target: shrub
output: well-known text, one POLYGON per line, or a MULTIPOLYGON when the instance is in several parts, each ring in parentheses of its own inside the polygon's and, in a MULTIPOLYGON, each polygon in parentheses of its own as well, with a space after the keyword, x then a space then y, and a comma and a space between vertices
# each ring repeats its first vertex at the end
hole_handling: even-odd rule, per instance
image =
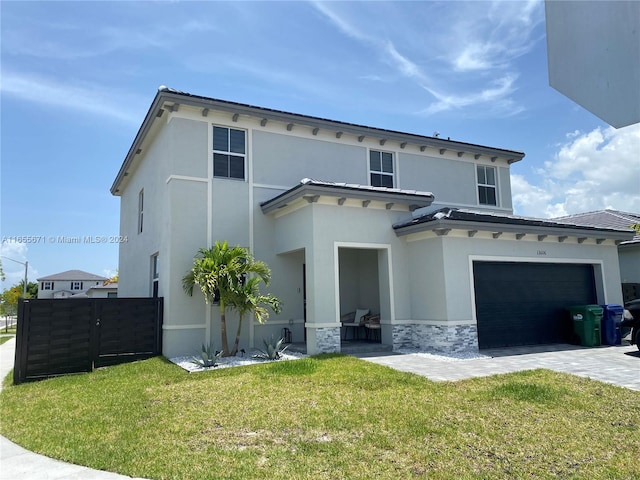
POLYGON ((210 367, 216 367, 218 361, 222 355, 224 351, 218 351, 213 349, 212 345, 206 346, 203 343, 201 352, 200 357, 194 356, 192 358, 193 363, 205 368, 210 367))
POLYGON ((264 350, 258 350, 258 353, 253 355, 253 358, 256 358, 268 360, 276 360, 280 359, 282 355, 288 346, 282 346, 284 342, 284 337, 276 341, 273 335, 269 341, 263 339, 263 341, 265 348, 264 350))

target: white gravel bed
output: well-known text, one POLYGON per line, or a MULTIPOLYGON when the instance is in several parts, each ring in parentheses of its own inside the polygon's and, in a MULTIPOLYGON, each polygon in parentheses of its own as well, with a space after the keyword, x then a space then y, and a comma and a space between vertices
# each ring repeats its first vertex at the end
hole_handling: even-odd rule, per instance
POLYGON ((409 349, 399 349, 395 352, 403 354, 409 354, 429 359, 450 362, 455 362, 493 357, 489 356, 475 352, 463 352, 446 354, 439 354, 427 353, 419 350, 409 349))
POLYGON ((284 352, 279 360, 265 360, 256 358, 252 358, 251 353, 244 356, 226 357, 221 357, 218 361, 216 367, 209 367, 205 368, 193 362, 193 356, 185 356, 169 358, 169 361, 179 366, 190 373, 210 370, 234 367, 265 363, 270 363, 276 361, 280 361, 295 360, 306 357, 307 355, 291 352, 284 352))

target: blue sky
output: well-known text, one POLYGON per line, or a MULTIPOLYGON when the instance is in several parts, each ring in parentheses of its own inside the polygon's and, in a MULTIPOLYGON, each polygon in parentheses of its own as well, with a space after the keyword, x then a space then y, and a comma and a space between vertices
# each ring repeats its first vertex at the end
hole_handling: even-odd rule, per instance
MULTIPOLYGON (((1 1, 1 215, 2 255, 29 263, 29 280, 73 268, 110 276, 118 267, 118 243, 95 244, 84 240, 119 235, 119 200, 108 191, 160 84, 195 94, 327 118, 426 135, 439 131, 443 138, 524 151, 526 158, 511 167, 515 214, 546 217, 610 208, 640 213, 640 124, 616 130, 548 86, 543 2, 203 2, 38 2, 1 1), (60 237, 81 237, 81 244, 63 244, 56 240, 60 237)), ((24 266, 4 259, 5 288, 21 280, 24 266)))

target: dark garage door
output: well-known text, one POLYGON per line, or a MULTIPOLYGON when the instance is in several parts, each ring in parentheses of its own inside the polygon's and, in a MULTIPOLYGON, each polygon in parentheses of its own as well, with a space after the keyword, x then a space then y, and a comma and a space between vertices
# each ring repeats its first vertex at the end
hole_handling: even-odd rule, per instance
POLYGON ((513 262, 473 262, 479 348, 492 348, 508 346, 561 343, 565 343, 571 340, 571 323, 565 311, 566 306, 597 303, 593 269, 593 265, 575 264, 523 263, 513 262))

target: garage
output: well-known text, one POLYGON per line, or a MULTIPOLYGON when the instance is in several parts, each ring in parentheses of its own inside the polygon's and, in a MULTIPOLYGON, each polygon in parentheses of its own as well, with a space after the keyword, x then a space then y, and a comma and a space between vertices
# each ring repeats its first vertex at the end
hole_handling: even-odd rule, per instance
POLYGON ((566 306, 597 303, 597 298, 593 266, 588 264, 541 263, 474 261, 473 270, 479 349, 512 346, 571 342, 571 323, 565 311, 566 306))

